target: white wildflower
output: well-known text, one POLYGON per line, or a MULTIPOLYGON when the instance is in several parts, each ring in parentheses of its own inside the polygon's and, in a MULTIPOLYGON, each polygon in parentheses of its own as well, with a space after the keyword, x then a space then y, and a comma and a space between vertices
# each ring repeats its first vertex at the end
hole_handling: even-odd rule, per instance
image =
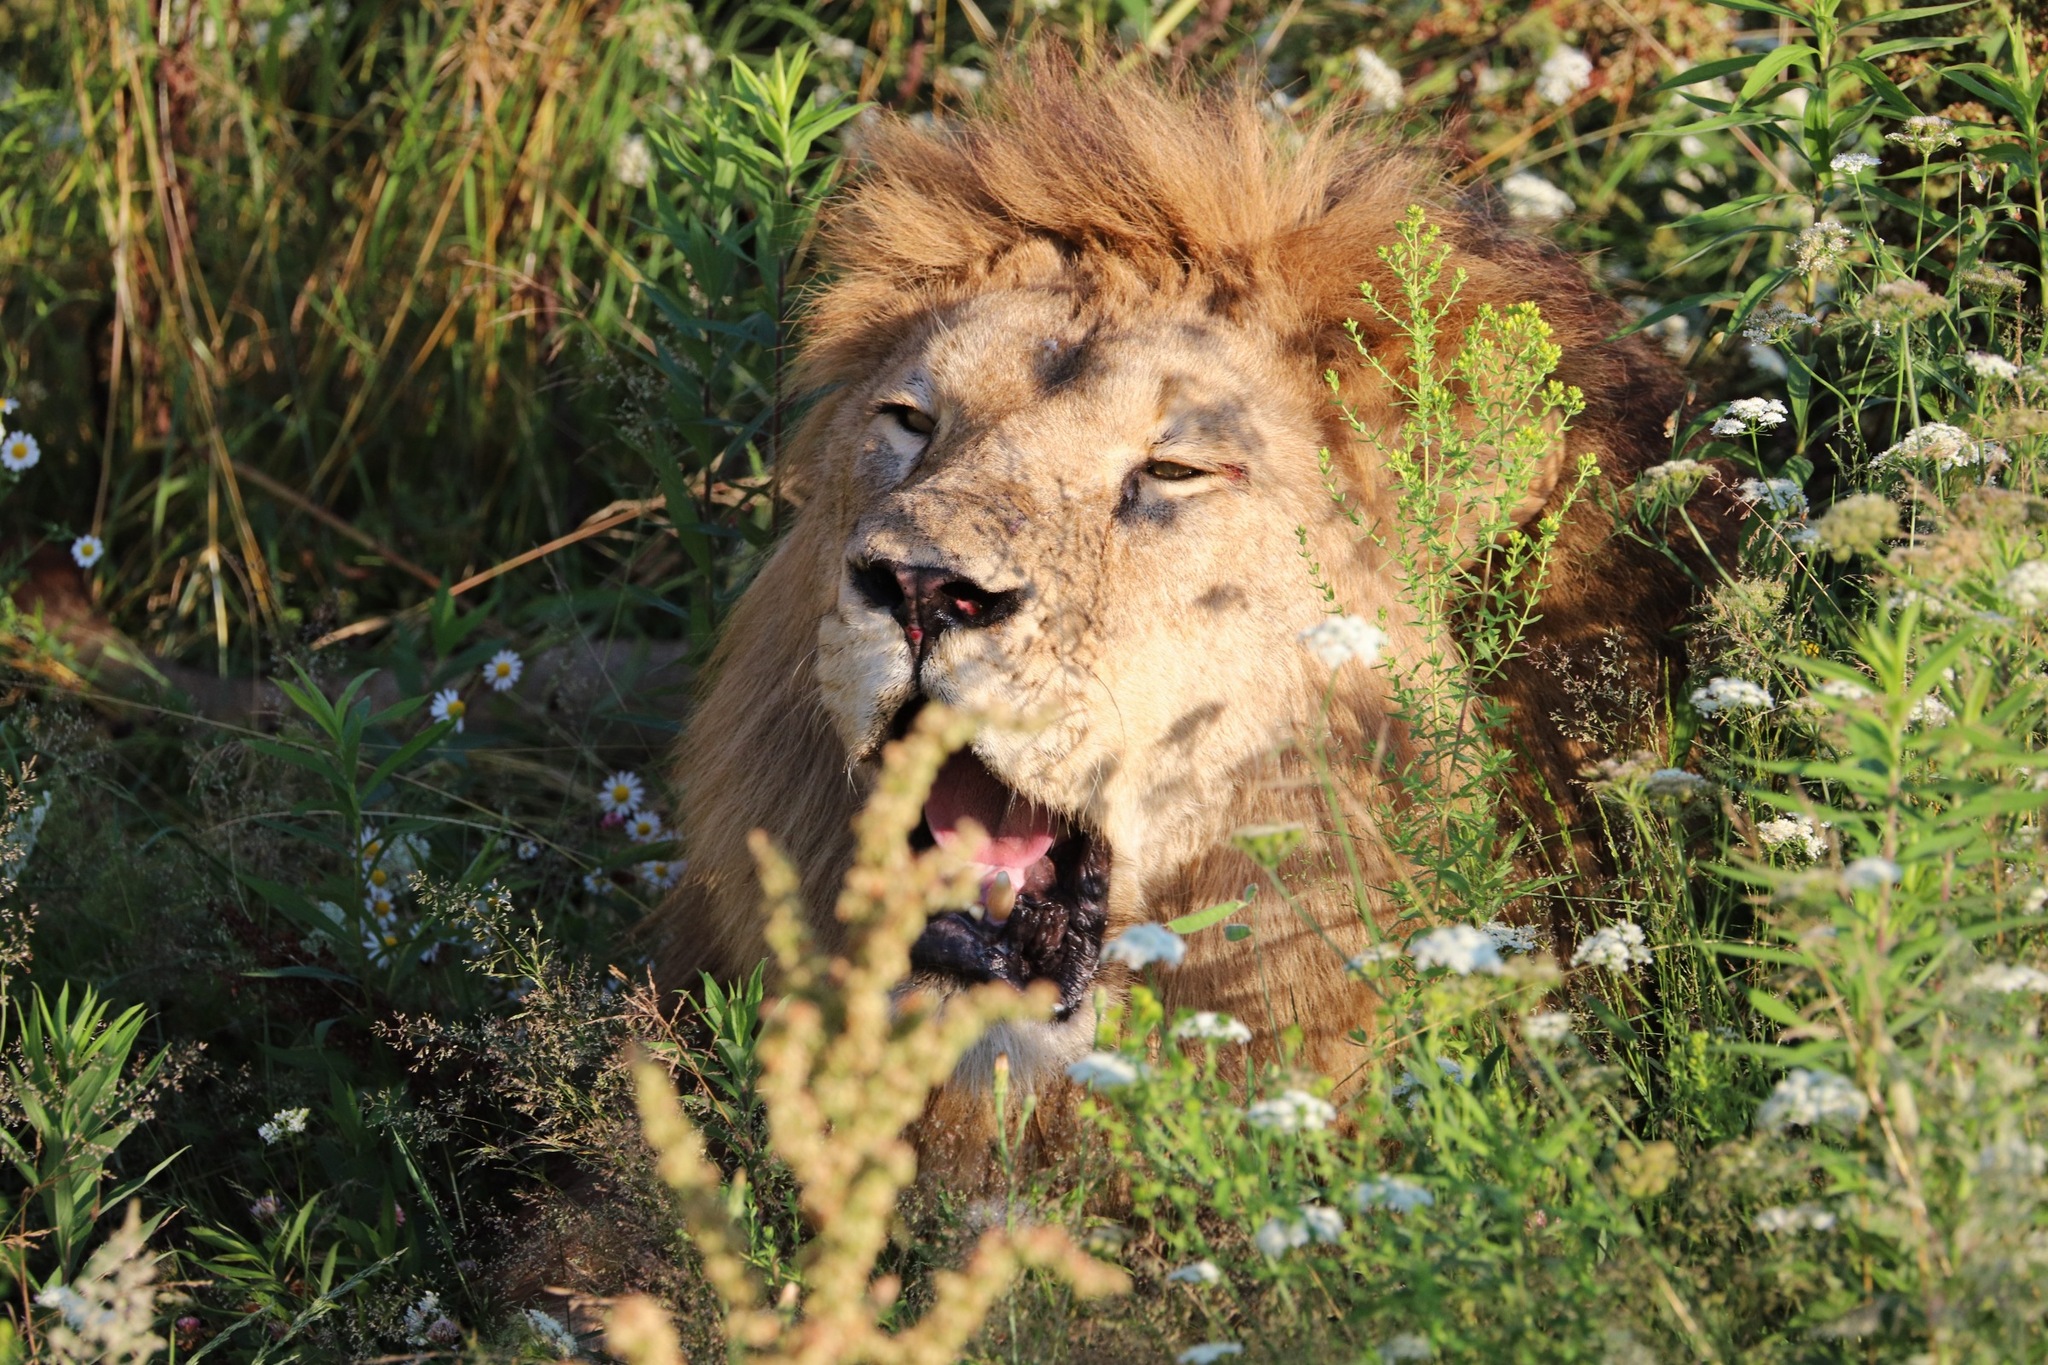
POLYGON ((1300 632, 1296 638, 1332 671, 1353 660, 1369 665, 1377 662, 1386 640, 1385 632, 1358 617, 1349 615, 1333 615, 1300 632))
POLYGON ((2020 367, 2012 361, 1999 354, 1973 350, 1965 353, 1964 364, 1980 378, 2009 381, 2017 380, 2020 374, 2020 367))
POLYGON ((1172 1028, 1175 1038, 1217 1041, 1229 1044, 1240 1044, 1249 1042, 1252 1036, 1250 1029, 1240 1021, 1228 1015, 1210 1011, 1200 1011, 1181 1020, 1172 1028))
POLYGON ((1391 112, 1400 108, 1405 100, 1403 82, 1398 72, 1373 50, 1362 46, 1353 51, 1352 56, 1365 111, 1375 113, 1391 112))
POLYGON ((1534 88, 1539 99, 1549 105, 1562 105, 1587 88, 1594 68, 1591 59, 1580 49, 1560 45, 1548 55, 1538 71, 1534 88))
MULTIPOLYGON (((381 920, 390 917, 395 908, 395 890, 382 882, 374 882, 365 888, 363 908, 366 913, 381 920)), ((382 938, 377 934, 366 935, 366 947, 371 938, 382 938)), ((380 951, 375 946, 371 951, 380 951)))
POLYGON ((1831 159, 1830 166, 1836 173, 1851 176, 1856 176, 1879 165, 1879 158, 1868 153, 1852 151, 1838 154, 1831 159))
POLYGON ((27 471, 38 463, 40 456, 39 444, 33 436, 17 431, 0 435, 0 463, 7 471, 19 474, 27 471))
POLYGON ((1906 722, 1909 727, 1939 728, 1948 724, 1955 719, 1955 712, 1940 696, 1930 693, 1916 701, 1907 713, 1906 722))
POLYGON ((1176 1365, 1210 1365, 1225 1358, 1242 1355, 1245 1348, 1240 1342, 1203 1342, 1184 1350, 1175 1357, 1176 1365))
MULTIPOLYGON (((1419 1104, 1425 1082, 1412 1070, 1404 1069, 1402 1079, 1393 1087, 1392 1096, 1396 1101, 1405 1101, 1410 1109, 1419 1104)), ((1441 1074, 1455 1084, 1465 1084, 1468 1078, 1464 1068, 1457 1060, 1440 1055, 1435 1060, 1441 1074)))
POLYGON ((1877 890, 1897 884, 1902 877, 1902 870, 1896 862, 1886 858, 1871 856, 1856 859, 1845 866, 1842 876, 1843 884, 1852 891, 1877 890))
POLYGON ((2030 966, 2017 964, 1990 964, 1980 968, 1969 977, 1965 983, 1971 990, 1993 994, 2011 995, 2019 993, 2048 994, 2048 973, 2030 966))
POLYGON ((1090 1089, 1101 1090, 1113 1089, 1135 1083, 1142 1073, 1136 1063, 1116 1053, 1101 1051, 1092 1051, 1068 1066, 1066 1074, 1074 1081, 1090 1089))
POLYGON ((627 818, 623 827, 628 839, 635 843, 651 843, 665 838, 667 833, 660 815, 650 809, 640 809, 627 818))
POLYGON ((2026 614, 2036 614, 2048 608, 2048 560, 2035 559, 2024 562, 2009 572, 2000 583, 2000 594, 2026 614))
POLYGON ((611 166, 612 177, 623 185, 637 189, 646 186, 652 178, 655 170, 655 158, 645 136, 639 133, 633 133, 622 138, 613 151, 611 166))
POLYGON ((488 660, 483 669, 483 680, 494 692, 508 692, 519 680, 523 672, 523 661, 520 655, 511 649, 501 649, 488 660))
POLYGON ((1783 1077, 1756 1113, 1756 1127, 1770 1132, 1790 1127, 1830 1126, 1845 1129, 1854 1128, 1868 1113, 1869 1103, 1848 1078, 1827 1069, 1794 1068, 1783 1077))
POLYGON ((1767 431, 1785 423, 1789 418, 1789 411, 1781 400, 1751 397, 1732 401, 1727 408, 1727 414, 1751 428, 1767 431))
POLYGON ((1978 1155, 1975 1169, 1980 1176, 1998 1180, 2037 1181, 2048 1172, 2048 1149, 2014 1135, 2007 1135, 1983 1146, 1978 1155))
POLYGON ((1846 258, 1854 243, 1854 235, 1842 224, 1823 220, 1803 230, 1793 242, 1793 253, 1796 266, 1802 273, 1811 274, 1826 272, 1835 268, 1846 258))
POLYGON ((1405 1213, 1435 1204, 1433 1193, 1425 1186, 1409 1177, 1396 1174, 1389 1174, 1368 1179, 1355 1184, 1350 1191, 1351 1207, 1362 1213, 1378 1208, 1397 1214, 1405 1213))
POLYGON ((1302 1204, 1298 1210, 1311 1240, 1319 1244, 1331 1244, 1341 1240, 1345 1229, 1345 1222, 1340 1212, 1328 1206, 1319 1204, 1302 1204))
POLYGON ((656 859, 643 862, 638 865, 637 874, 641 880, 657 890, 665 890, 674 886, 680 878, 684 864, 678 860, 656 859))
POLYGON ((1809 815, 1795 813, 1780 816, 1758 823, 1757 838, 1768 849, 1792 848, 1801 853, 1809 860, 1816 860, 1823 856, 1826 846, 1815 827, 1813 819, 1809 815))
POLYGON ((1623 920, 1600 929, 1579 944, 1571 960, 1571 966, 1591 966, 1619 974, 1625 973, 1640 965, 1648 965, 1653 959, 1643 930, 1632 921, 1623 920))
POLYGON ((1564 217, 1576 211, 1576 203, 1569 194, 1540 175, 1530 171, 1518 171, 1501 182, 1500 191, 1507 205, 1510 217, 1519 220, 1546 220, 1564 217))
POLYGON ((70 548, 70 554, 76 564, 83 569, 90 569, 105 556, 105 544, 98 536, 87 534, 75 539, 70 548))
POLYGON ((1429 931, 1417 937, 1410 945, 1409 952, 1419 970, 1441 967, 1461 976, 1473 973, 1500 974, 1504 969, 1497 942, 1483 930, 1467 925, 1454 925, 1429 931))
POLYGON ((1797 1233, 1803 1231, 1828 1231, 1836 1226, 1836 1215, 1816 1204, 1804 1203, 1793 1207, 1772 1207, 1760 1211, 1752 1221, 1752 1226, 1757 1232, 1769 1235, 1797 1233))
POLYGON ((1136 971, 1157 962, 1168 969, 1176 967, 1184 960, 1187 949, 1186 941, 1171 929, 1156 923, 1142 923, 1129 928, 1105 945, 1101 953, 1102 961, 1123 963, 1136 971))
POLYGON ((1223 1281, 1223 1272, 1213 1261, 1202 1259, 1177 1268, 1165 1276, 1167 1282, 1199 1285, 1214 1285, 1223 1281))
POLYGON ((1743 709, 1769 710, 1775 703, 1766 689, 1752 682, 1738 678, 1716 677, 1705 686, 1692 691, 1690 699, 1695 709, 1705 714, 1715 714, 1723 711, 1743 709))
POLYGON ((1513 925, 1494 920, 1480 926, 1481 931, 1503 952, 1530 953, 1536 950, 1540 942, 1539 930, 1531 926, 1513 925))
POLYGON ((1820 682, 1814 692, 1845 703, 1859 703, 1869 700, 1872 694, 1868 688, 1860 684, 1844 679, 1831 679, 1820 682))
POLYGON ((581 880, 584 891, 591 896, 601 898, 609 896, 614 889, 614 884, 611 878, 600 871, 593 871, 584 874, 581 880))
POLYGON ((1371 946, 1347 959, 1346 970, 1353 975, 1367 975, 1372 968, 1388 962, 1401 960, 1405 955, 1401 947, 1388 943, 1379 943, 1371 946))
POLYGON ((576 1335, 564 1324, 552 1315, 538 1308, 529 1308, 524 1311, 528 1327, 541 1342, 559 1357, 566 1358, 576 1356, 580 1349, 576 1335))
POLYGON ((645 799, 644 783, 635 773, 623 770, 611 774, 600 787, 598 802, 602 811, 609 815, 631 815, 640 809, 645 799))
POLYGON ((1254 1102, 1245 1111, 1246 1121, 1256 1128, 1285 1133, 1321 1131, 1336 1119, 1336 1109, 1325 1100, 1303 1090, 1289 1088, 1277 1097, 1254 1102))
POLYGON ((451 687, 436 692, 430 707, 430 716, 437 724, 453 720, 455 733, 461 733, 465 725, 466 704, 456 689, 451 687))
POLYGON ((1377 1348, 1382 1361, 1392 1365, 1396 1362, 1427 1360, 1435 1356, 1434 1348, 1426 1337, 1413 1333, 1402 1333, 1391 1337, 1377 1348))
POLYGON ((459 1330, 443 1311, 436 1293, 428 1291, 405 1313, 402 1326, 407 1343, 417 1346, 438 1345, 452 1345, 459 1336, 459 1330))
POLYGON ((519 843, 516 850, 516 855, 519 860, 529 862, 538 858, 541 852, 539 844, 533 840, 526 840, 519 843))
POLYGON ((1772 516, 1799 518, 1806 516, 1808 506, 1804 491, 1796 481, 1783 478, 1747 479, 1739 486, 1738 495, 1742 501, 1772 516))
POLYGON ((1904 145, 1927 157, 1937 150, 1960 145, 1960 139, 1949 120, 1934 115, 1920 115, 1906 119, 1902 131, 1886 134, 1886 140, 1904 145))
POLYGON ((1268 1218, 1254 1235, 1253 1241, 1256 1248, 1269 1258, 1277 1258, 1291 1249, 1305 1245, 1308 1240, 1308 1230, 1300 1220, 1268 1218))
POLYGON ((257 1128, 258 1135, 266 1145, 274 1145, 287 1136, 304 1134, 310 1114, 308 1108, 300 1107, 279 1111, 257 1128))
POLYGON ((1568 1011, 1538 1011, 1524 1015, 1522 1019, 1522 1034, 1526 1041, 1546 1045, 1561 1044, 1573 1034, 1573 1017, 1568 1011))
POLYGON ((392 912, 388 892, 379 892, 366 899, 366 910, 371 918, 363 933, 362 948, 372 965, 381 968, 390 966, 402 941, 398 919, 392 912), (378 900, 379 894, 385 898, 378 900))
POLYGON ((1874 458, 1873 465, 1880 467, 1890 467, 1907 463, 1929 462, 1939 469, 1959 469, 1980 465, 1994 465, 2004 462, 2004 450, 1997 442, 1978 442, 1956 427, 1943 423, 1928 423, 1915 428, 1897 443, 1874 458))

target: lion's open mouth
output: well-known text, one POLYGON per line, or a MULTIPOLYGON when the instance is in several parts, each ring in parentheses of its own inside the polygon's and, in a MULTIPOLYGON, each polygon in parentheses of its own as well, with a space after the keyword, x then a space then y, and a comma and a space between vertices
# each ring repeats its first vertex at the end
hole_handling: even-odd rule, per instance
POLYGON ((1021 988, 1032 981, 1051 980, 1059 991, 1058 1018, 1080 1004, 1096 974, 1106 918, 1111 853, 1107 842, 1061 815, 1027 801, 1004 784, 970 751, 961 751, 949 760, 934 782, 925 807, 925 819, 911 837, 916 847, 956 843, 982 867, 982 902, 972 910, 952 910, 933 916, 911 950, 912 970, 969 982, 1004 981, 1021 988), (966 847, 968 820, 989 835, 966 847))

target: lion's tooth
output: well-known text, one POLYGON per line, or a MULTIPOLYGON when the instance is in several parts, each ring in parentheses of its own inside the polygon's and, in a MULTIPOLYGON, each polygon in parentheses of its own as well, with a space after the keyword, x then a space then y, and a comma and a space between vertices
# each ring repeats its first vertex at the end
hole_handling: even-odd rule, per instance
POLYGON ((1015 905, 1018 893, 1007 870, 999 870, 986 886, 983 899, 987 909, 988 918, 995 923, 1002 923, 1006 921, 1015 905))

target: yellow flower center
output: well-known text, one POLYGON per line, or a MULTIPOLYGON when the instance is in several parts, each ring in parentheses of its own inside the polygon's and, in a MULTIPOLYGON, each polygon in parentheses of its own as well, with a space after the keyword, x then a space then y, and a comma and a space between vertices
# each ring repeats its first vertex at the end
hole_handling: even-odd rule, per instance
POLYGON ((373 870, 370 874, 370 882, 374 887, 383 888, 388 882, 388 873, 380 867, 373 870))
POLYGON ((494 672, 496 676, 501 677, 509 676, 510 670, 510 664, 502 661, 494 665, 494 672))
POLYGON ((381 855, 382 847, 381 841, 374 840, 365 845, 363 852, 366 860, 374 861, 381 855))
POLYGON ((461 718, 466 710, 466 704, 458 699, 448 703, 447 713, 450 718, 461 718))
POLYGON ((615 785, 612 791, 612 798, 617 803, 623 803, 629 799, 631 794, 629 786, 621 785, 615 785))

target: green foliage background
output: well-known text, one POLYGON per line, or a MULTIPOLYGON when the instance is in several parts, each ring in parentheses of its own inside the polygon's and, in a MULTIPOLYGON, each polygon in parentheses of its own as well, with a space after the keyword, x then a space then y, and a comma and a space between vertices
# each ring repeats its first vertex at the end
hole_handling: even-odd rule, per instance
MULTIPOLYGON (((765 1279, 780 1284, 805 1227, 753 1093, 759 985, 687 1010, 636 989, 635 926, 673 850, 592 818, 607 774, 656 771, 689 675, 776 527, 776 449, 801 402, 780 371, 809 274, 805 233, 862 104, 943 118, 971 104, 991 60, 1041 35, 1115 44, 1121 62, 1264 80, 1276 123, 1373 98, 1368 51, 1400 72, 1401 103, 1378 115, 1441 142, 1453 174, 1479 191, 1537 174, 1574 204, 1552 228, 1689 368, 1700 414, 1676 450, 1741 394, 1783 398, 1792 419, 1724 452, 1751 474, 1801 480, 1812 502, 1889 482, 1872 455, 1935 419, 2009 442, 2024 490, 2042 395, 1979 381, 1963 351, 2040 358, 2044 34, 2001 0, 1894 12, 1871 4, 1566 0, 1552 4, 909 0, 867 4, 95 0, 0 9, 0 386, 42 458, 0 484, 9 821, 6 912, 7 1352, 69 1351, 47 1291, 76 1282, 139 1191, 151 1246, 173 1253, 153 1330, 167 1356, 343 1359, 408 1348, 548 1359, 561 1345, 518 1310, 566 1260, 595 1285, 665 1295, 700 1352, 720 1350, 675 1212, 640 1152, 620 1047, 631 1036, 669 1066, 728 1170, 765 1279), (1851 265, 1804 270, 1796 242, 1820 212, 1854 229, 1851 265), (1883 137, 1915 111, 1946 114, 1965 140, 1922 157, 1883 137), (1885 334, 1880 287, 1918 278, 1947 304, 1885 334), (1539 73, 1560 47, 1591 59, 1585 83, 1551 99, 1539 73), (476 680, 503 647, 528 671, 502 696, 476 680), (1847 149, 1884 157, 1877 178, 1828 168, 1847 149), (428 698, 453 687, 464 721, 429 720, 428 698), (77 572, 68 547, 90 532, 107 557, 77 572), (398 891, 387 912, 363 901, 380 870, 398 891)), ((1826 1255, 1755 1232, 1754 1208, 1806 1186, 1885 1203, 1882 1154, 1747 1148, 1750 1119, 1784 1065, 1828 1063, 1884 1097, 1899 1078, 1871 1058, 1909 1053, 1928 1075, 1956 1076, 1956 1038, 2025 1070, 2039 1020, 1936 1008, 1955 939, 2014 961, 2039 952, 2024 898, 2039 849, 2021 777, 2040 738, 2034 637, 2012 651, 1949 617, 1870 618, 1894 591, 1994 610, 2033 533, 1981 509, 1922 522, 1973 536, 1830 560, 1761 519, 1699 638, 1695 662, 1793 695, 1850 672, 1893 707, 1879 718, 1743 729, 1680 709, 1666 761, 1710 774, 1721 812, 1675 816, 1620 773, 1615 820, 1646 854, 1603 915, 1640 919, 1661 947, 1648 990, 1574 977, 1588 1065, 1525 1090, 1440 1087, 1433 1044, 1415 1043, 1425 1097, 1346 1151, 1248 1148, 1241 1129, 1148 1146, 1216 1076, 1173 1074, 1100 1121, 1135 1190, 1140 1302, 1084 1313, 1043 1285, 1022 1288, 981 1347, 990 1357, 1157 1359, 1226 1331, 1258 1353, 1383 1351, 1406 1334, 1468 1359, 2018 1359, 2041 1347, 2034 1203, 1993 1230, 1865 1225, 1826 1255), (1916 908, 1867 944, 1847 1053, 1795 1048, 1851 991, 1760 924, 1794 874, 1754 834, 1777 811, 1831 822, 1831 858, 1899 861, 1916 908), (1456 1195, 1388 1233, 1381 1258, 1262 1262, 1245 1241, 1295 1180, 1329 1196, 1386 1152, 1459 1151, 1456 1195), (1232 1267, 1228 1304, 1161 1282, 1174 1259, 1203 1254, 1232 1267), (1972 738, 1957 750, 1922 743, 1908 713, 1937 690, 1972 738), (1573 1244, 1555 1261, 1520 1209, 1549 1199, 1573 1244), (1147 1205, 1203 1181, 1224 1193, 1202 1208, 1147 1205), (1958 912, 1958 870, 1991 878, 1958 912)), ((1529 1000, 1402 977, 1421 1029, 1485 1076, 1529 1058, 1511 1024, 1529 1000)), ((1928 1162, 1966 1221, 1980 1146, 2045 1139, 2029 1101, 1982 1113, 1963 1102, 1928 1162)), ((909 1314, 973 1210, 909 1210, 891 1251, 909 1314)), ((1137 1000, 1131 1038, 1169 1027, 1137 1000)))

